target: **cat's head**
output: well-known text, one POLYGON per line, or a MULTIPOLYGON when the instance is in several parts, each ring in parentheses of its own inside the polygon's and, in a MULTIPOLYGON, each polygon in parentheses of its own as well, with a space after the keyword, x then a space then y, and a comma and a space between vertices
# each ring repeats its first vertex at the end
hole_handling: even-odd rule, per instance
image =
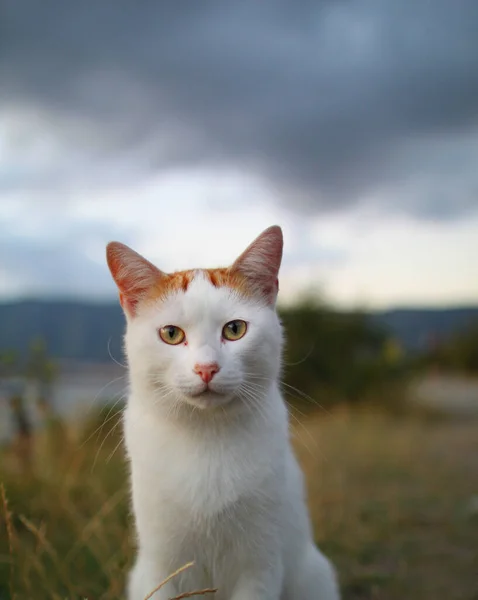
POLYGON ((273 226, 264 231, 229 268, 191 270, 167 274, 125 245, 112 241, 107 247, 108 265, 119 290, 120 300, 127 319, 126 348, 133 387, 139 388, 156 403, 169 407, 186 404, 201 408, 223 407, 232 401, 251 406, 279 375, 282 345, 282 332, 275 308, 278 286, 278 273, 282 256, 283 241, 281 227, 273 226))

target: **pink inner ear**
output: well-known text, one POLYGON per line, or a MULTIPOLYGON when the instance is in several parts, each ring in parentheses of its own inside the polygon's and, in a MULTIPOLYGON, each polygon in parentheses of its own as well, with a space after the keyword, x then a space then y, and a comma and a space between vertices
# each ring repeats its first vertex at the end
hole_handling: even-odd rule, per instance
POLYGON ((277 294, 278 288, 278 273, 282 259, 283 241, 282 232, 279 226, 273 226, 262 233, 244 252, 235 262, 232 269, 237 271, 247 278, 254 288, 262 295, 266 297, 269 302, 273 303, 277 294))
POLYGON ((156 284, 163 274, 155 266, 140 255, 128 247, 117 242, 113 242, 107 245, 107 262, 112 275, 118 287, 120 303, 124 311, 134 317, 138 303, 152 287, 156 284))

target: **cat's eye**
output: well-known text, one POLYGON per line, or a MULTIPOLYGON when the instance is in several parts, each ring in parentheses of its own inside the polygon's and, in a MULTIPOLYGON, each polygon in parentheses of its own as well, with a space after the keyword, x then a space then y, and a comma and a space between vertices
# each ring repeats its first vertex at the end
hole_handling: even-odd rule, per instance
POLYGON ((168 325, 159 329, 159 335, 162 340, 166 343, 172 345, 177 345, 184 341, 185 337, 185 332, 180 328, 176 326, 172 325, 168 325))
POLYGON ((234 320, 225 324, 222 331, 222 335, 224 339, 231 341, 235 341, 241 339, 245 334, 247 330, 247 323, 242 320, 234 320))

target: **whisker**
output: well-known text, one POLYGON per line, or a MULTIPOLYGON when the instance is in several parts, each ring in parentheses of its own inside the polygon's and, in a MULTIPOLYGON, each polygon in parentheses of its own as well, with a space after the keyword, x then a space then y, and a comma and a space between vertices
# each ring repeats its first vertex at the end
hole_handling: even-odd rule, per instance
MULTIPOLYGON (((329 415, 331 415, 330 411, 316 400, 304 392, 285 382, 281 380, 281 385, 291 390, 297 394, 299 398, 309 401, 314 404, 318 407, 323 410, 329 415)), ((290 396, 294 397, 294 395, 287 391, 286 391, 290 396)))
POLYGON ((110 416, 110 414, 115 407, 116 407, 118 403, 122 401, 127 397, 124 393, 113 405, 108 412, 105 418, 97 428, 90 434, 86 440, 81 444, 80 449, 84 447, 92 438, 97 432, 99 437, 102 430, 105 425, 119 414, 124 411, 124 407, 122 407, 117 411, 110 416))
POLYGON ((310 357, 313 352, 315 348, 315 342, 314 342, 310 349, 305 356, 305 357, 296 362, 293 363, 289 363, 284 361, 284 365, 288 367, 298 366, 298 365, 302 364, 310 357))
POLYGON ((107 383, 98 391, 90 405, 89 410, 89 411, 93 410, 94 406, 98 400, 101 394, 112 384, 123 379, 128 376, 125 374, 120 376, 113 379, 107 383))
MULTIPOLYGON (((282 390, 284 394, 294 398, 305 400, 313 404, 325 412, 326 414, 331 415, 330 411, 327 408, 312 397, 299 389, 289 384, 282 380, 280 382, 280 386, 287 389, 282 390), (296 395, 292 394, 290 391, 295 392, 296 395)), ((244 374, 248 379, 251 384, 253 380, 258 381, 270 381, 270 378, 259 375, 255 373, 245 371, 244 374)))
POLYGON ((110 337, 107 344, 107 349, 109 356, 113 361, 115 363, 119 366, 125 369, 127 369, 127 365, 124 365, 114 358, 111 352, 111 348, 110 347, 112 338, 110 337))
MULTIPOLYGON (((316 450, 318 450, 318 446, 317 441, 312 435, 308 429, 303 422, 299 419, 291 412, 289 412, 289 414, 302 429, 306 434, 308 438, 312 443, 314 446, 316 450)), ((314 454, 309 446, 303 439, 305 447, 312 457, 314 454)))
POLYGON ((262 399, 255 392, 254 388, 249 387, 245 381, 239 388, 246 400, 245 404, 247 407, 249 403, 246 401, 250 401, 251 407, 255 408, 260 415, 264 420, 267 420, 267 415, 260 401, 262 399))
POLYGON ((113 425, 110 429, 106 436, 103 439, 96 453, 95 458, 93 464, 91 468, 92 473, 95 467, 100 453, 107 439, 122 421, 118 419, 118 422, 113 425))
POLYGON ((124 437, 122 435, 120 440, 113 450, 109 455, 106 460, 107 465, 108 464, 116 452, 123 443, 125 438, 124 437))

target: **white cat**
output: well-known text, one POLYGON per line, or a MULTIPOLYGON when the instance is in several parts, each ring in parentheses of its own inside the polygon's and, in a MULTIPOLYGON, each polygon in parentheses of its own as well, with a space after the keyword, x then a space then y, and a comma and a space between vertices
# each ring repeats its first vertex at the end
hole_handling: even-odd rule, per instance
POLYGON ((281 229, 275 225, 264 231, 228 269, 197 270, 166 274, 125 245, 113 241, 107 248, 107 262, 120 292, 120 300, 128 321, 125 341, 130 373, 130 395, 124 418, 125 440, 131 464, 132 498, 139 545, 137 559, 128 582, 128 600, 141 600, 172 572, 192 560, 195 564, 153 595, 155 600, 169 599, 181 593, 204 588, 218 588, 214 600, 336 600, 340 597, 334 569, 314 544, 304 497, 303 477, 289 443, 287 410, 279 390, 283 335, 275 307, 283 243, 281 229))

